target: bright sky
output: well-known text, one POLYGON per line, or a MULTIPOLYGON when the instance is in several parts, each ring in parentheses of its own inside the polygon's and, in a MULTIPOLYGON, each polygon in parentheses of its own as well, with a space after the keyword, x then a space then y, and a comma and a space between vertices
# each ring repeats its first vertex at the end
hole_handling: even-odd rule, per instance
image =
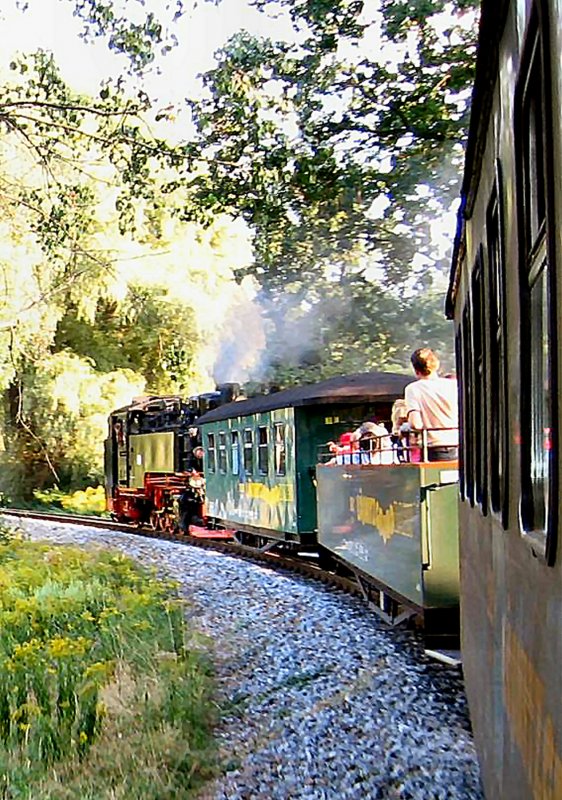
MULTIPOLYGON (((101 79, 120 74, 125 62, 110 53, 102 39, 89 45, 80 39, 81 22, 72 16, 73 3, 68 0, 29 0, 29 9, 25 12, 15 10, 16 0, 4 0, 0 16, 0 23, 3 36, 3 46, 0 63, 6 67, 16 51, 29 52, 40 48, 53 51, 65 78, 75 89, 90 93, 95 93, 101 79)), ((179 45, 158 62, 163 75, 153 77, 149 83, 150 93, 157 94, 162 101, 179 102, 187 95, 193 96, 197 84, 196 75, 213 67, 213 54, 232 34, 241 29, 260 34, 283 38, 291 34, 288 22, 268 18, 249 7, 245 0, 224 0, 218 6, 211 2, 197 2, 172 28, 179 45)), ((163 13, 167 0, 147 0, 145 9, 163 13)), ((134 11, 136 3, 130 0, 129 8, 134 11)))
MULTIPOLYGON (((172 27, 179 44, 158 62, 162 74, 149 77, 146 87, 151 97, 157 97, 162 105, 181 104, 185 97, 194 98, 200 92, 197 74, 214 67, 213 54, 236 32, 242 29, 280 39, 294 40, 295 34, 286 15, 273 18, 260 13, 250 7, 247 0, 223 0, 217 4, 204 0, 185 0, 186 13, 172 27)), ((110 53, 103 38, 87 45, 80 37, 82 23, 72 15, 73 0, 28 0, 28 11, 16 11, 16 0, 4 0, 0 12, 0 25, 4 45, 0 59, 0 68, 6 68, 17 51, 30 52, 39 48, 53 51, 65 79, 77 90, 92 94, 97 93, 100 81, 124 71, 126 60, 110 53)), ((435 236, 434 246, 441 254, 450 248, 451 232, 454 228, 454 208, 441 225, 435 225, 435 233, 444 234, 435 236)), ((369 50, 376 49, 378 0, 366 0, 363 21, 372 25, 365 43, 369 50)), ((139 0, 128 0, 127 11, 141 13, 152 9, 160 19, 169 0, 145 0, 144 8, 139 0)), ((174 135, 185 138, 187 119, 179 117, 174 135)), ((360 48, 339 55, 350 60, 360 57, 360 48)), ((445 27, 451 17, 443 11, 441 24, 445 27)))

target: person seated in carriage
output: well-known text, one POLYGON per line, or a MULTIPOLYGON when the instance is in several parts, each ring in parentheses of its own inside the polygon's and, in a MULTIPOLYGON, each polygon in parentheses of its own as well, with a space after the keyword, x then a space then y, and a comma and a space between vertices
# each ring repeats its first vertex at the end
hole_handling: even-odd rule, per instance
POLYGON ((331 464, 348 464, 352 463, 353 459, 358 453, 358 447, 356 442, 352 441, 352 432, 346 432, 340 435, 337 443, 332 441, 328 442, 328 451, 332 454, 332 458, 326 463, 331 464))
POLYGON ((351 435, 351 441, 359 443, 360 453, 359 461, 363 464, 389 464, 393 463, 393 451, 391 438, 387 429, 383 424, 379 423, 373 418, 362 423, 351 435))

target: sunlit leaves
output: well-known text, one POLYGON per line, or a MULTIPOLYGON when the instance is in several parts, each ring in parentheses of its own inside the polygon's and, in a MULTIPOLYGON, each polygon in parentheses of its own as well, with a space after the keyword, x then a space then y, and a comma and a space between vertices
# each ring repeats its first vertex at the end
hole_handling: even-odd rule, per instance
POLYGON ((110 50, 126 55, 133 71, 140 72, 153 62, 156 52, 167 52, 177 42, 172 28, 164 29, 165 22, 170 26, 184 13, 184 0, 172 0, 159 8, 158 18, 152 11, 146 11, 144 0, 130 0, 125 6, 112 0, 68 0, 74 8, 74 14, 84 21, 84 38, 89 39, 98 36, 106 36, 110 50))
POLYGON ((295 47, 244 35, 235 36, 221 54, 218 66, 206 76, 209 95, 192 107, 200 136, 201 160, 207 159, 207 167, 192 181, 193 207, 186 206, 187 216, 199 208, 224 208, 243 215, 255 231, 255 262, 249 269, 262 285, 262 300, 275 333, 268 344, 279 374, 296 376, 301 355, 307 372, 341 369, 367 349, 380 366, 407 362, 406 351, 422 338, 433 340, 431 332, 412 311, 409 343, 399 337, 416 291, 432 301, 434 329, 447 336, 440 323, 441 300, 434 288, 443 269, 442 253, 434 247, 432 225, 457 195, 462 147, 458 147, 466 126, 476 34, 475 3, 425 0, 381 4, 381 13, 360 3, 286 0, 280 4, 289 11, 301 34, 295 47), (300 354, 289 354, 290 364, 283 364, 282 347, 290 340, 285 321, 290 320, 302 344, 300 354), (380 215, 370 214, 371 206, 385 196, 387 205, 380 215), (373 318, 364 329, 359 320, 373 318))

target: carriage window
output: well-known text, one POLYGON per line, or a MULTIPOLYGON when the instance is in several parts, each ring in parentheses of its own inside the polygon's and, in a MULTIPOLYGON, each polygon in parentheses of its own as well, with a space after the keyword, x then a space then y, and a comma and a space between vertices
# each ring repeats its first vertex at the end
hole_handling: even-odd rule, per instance
MULTIPOLYGON (((461 390, 459 396, 459 452, 460 456, 459 461, 459 488, 462 501, 466 499, 466 486, 464 462, 465 442, 465 407, 463 385, 464 387, 464 380, 461 384, 461 390)), ((460 376, 464 375, 465 366, 462 343, 463 339, 462 334, 462 326, 460 326, 455 338, 455 350, 456 362, 460 376)))
POLYGON ((474 371, 473 375, 474 385, 472 428, 470 438, 474 443, 473 459, 475 499, 481 506, 483 514, 487 514, 487 493, 486 486, 487 464, 487 398, 486 351, 485 345, 486 337, 486 322, 482 262, 480 253, 473 270, 472 283, 472 342, 474 371))
POLYGON ((465 366, 464 378, 462 389, 463 429, 465 433, 463 440, 463 465, 466 499, 474 506, 474 482, 472 437, 471 432, 475 430, 474 425, 473 410, 474 380, 472 372, 472 357, 471 328, 468 304, 463 310, 462 333, 462 344, 463 362, 465 366))
POLYGON ((216 458, 215 437, 214 433, 208 433, 207 436, 207 463, 206 465, 209 472, 214 473, 216 470, 216 458))
POLYGON ((226 439, 226 435, 224 432, 220 432, 218 436, 218 466, 220 474, 226 474, 227 470, 227 462, 226 439))
POLYGON ((278 477, 286 474, 286 455, 285 432, 285 423, 275 423, 275 472, 278 477))
POLYGON ((261 475, 268 475, 268 429, 264 426, 260 426, 258 429, 258 470, 261 475))
POLYGON ((239 458, 239 435, 238 431, 231 431, 231 454, 232 474, 237 475, 239 474, 239 469, 240 465, 239 458))
POLYGON ((520 262, 521 332, 521 518, 524 529, 547 556, 554 551, 553 533, 556 504, 552 498, 552 486, 554 482, 552 444, 558 434, 553 429, 554 419, 552 385, 552 335, 554 308, 551 286, 550 250, 548 241, 552 166, 549 160, 553 145, 548 136, 550 99, 546 97, 548 86, 547 37, 536 7, 531 22, 527 48, 522 61, 521 77, 517 89, 518 199, 522 256, 520 262))
POLYGON ((489 405, 490 425, 490 503, 493 511, 501 513, 503 526, 507 528, 507 415, 506 376, 505 372, 506 360, 505 303, 503 254, 501 234, 500 203, 497 186, 494 186, 487 214, 488 284, 490 329, 489 334, 489 359, 490 397, 494 399, 489 405))
POLYGON ((243 441, 244 445, 243 450, 243 464, 245 472, 251 475, 253 472, 253 432, 250 428, 243 431, 243 441))

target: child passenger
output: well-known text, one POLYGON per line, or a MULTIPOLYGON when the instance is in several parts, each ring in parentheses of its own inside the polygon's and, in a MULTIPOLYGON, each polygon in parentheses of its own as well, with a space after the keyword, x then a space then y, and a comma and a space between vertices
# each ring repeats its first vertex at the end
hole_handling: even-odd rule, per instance
POLYGON ((364 464, 393 464, 393 454, 392 441, 387 429, 383 424, 370 420, 362 423, 351 435, 354 442, 358 442, 361 448, 360 455, 360 462, 364 464))

